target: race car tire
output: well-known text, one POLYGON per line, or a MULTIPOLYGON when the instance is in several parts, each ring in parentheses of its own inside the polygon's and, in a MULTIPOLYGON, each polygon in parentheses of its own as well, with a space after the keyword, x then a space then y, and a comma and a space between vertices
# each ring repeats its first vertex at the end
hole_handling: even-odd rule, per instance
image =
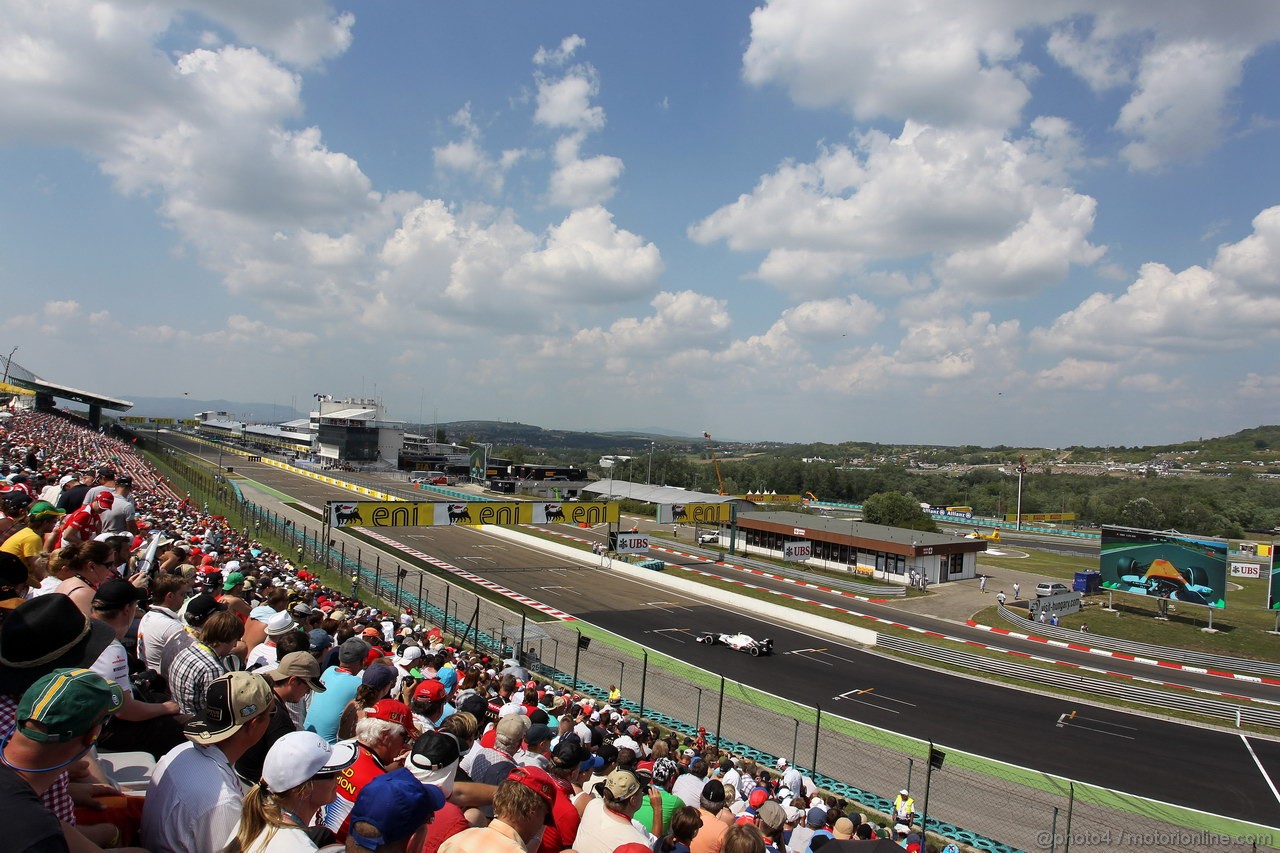
POLYGON ((752 645, 749 650, 750 655, 757 658, 760 654, 760 650, 758 646, 752 645))

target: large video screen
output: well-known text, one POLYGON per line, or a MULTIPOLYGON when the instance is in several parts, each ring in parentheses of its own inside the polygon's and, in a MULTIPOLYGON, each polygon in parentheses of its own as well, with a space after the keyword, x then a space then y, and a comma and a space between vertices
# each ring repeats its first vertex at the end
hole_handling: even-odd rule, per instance
POLYGON ((1102 587, 1122 592, 1224 609, 1226 600, 1227 540, 1192 537, 1130 528, 1103 527, 1101 538, 1100 567, 1102 587))

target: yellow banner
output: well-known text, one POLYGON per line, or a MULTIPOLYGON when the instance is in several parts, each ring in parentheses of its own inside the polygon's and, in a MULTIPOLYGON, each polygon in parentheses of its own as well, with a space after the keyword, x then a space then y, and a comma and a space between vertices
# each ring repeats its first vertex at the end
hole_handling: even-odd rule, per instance
MULTIPOLYGON (((1053 522, 1074 521, 1077 517, 1075 513, 1022 513, 1022 522, 1053 522)), ((1009 522, 1017 522, 1017 514, 1007 514, 1004 519, 1009 522)))
POLYGON ((136 416, 125 416, 120 418, 120 423, 131 424, 142 424, 147 423, 147 418, 136 416))
POLYGON ((175 422, 173 418, 152 417, 147 419, 149 423, 157 425, 171 425, 175 422))
POLYGON ((180 421, 181 425, 194 427, 200 425, 201 421, 197 419, 184 419, 180 421))
POLYGON ((737 497, 757 503, 782 503, 793 504, 802 502, 802 496, 798 494, 751 493, 748 493, 737 497))
POLYGON ((727 523, 731 521, 731 505, 725 501, 715 503, 698 503, 659 505, 656 520, 660 523, 727 523))
POLYGON ((0 393, 12 395, 34 396, 35 392, 18 386, 7 383, 0 383, 0 393))
POLYGON ((534 502, 530 501, 508 502, 488 501, 464 502, 354 501, 329 501, 326 506, 329 523, 335 527, 381 527, 471 525, 489 524, 503 526, 556 523, 589 525, 619 522, 619 507, 618 503, 576 502, 534 502))

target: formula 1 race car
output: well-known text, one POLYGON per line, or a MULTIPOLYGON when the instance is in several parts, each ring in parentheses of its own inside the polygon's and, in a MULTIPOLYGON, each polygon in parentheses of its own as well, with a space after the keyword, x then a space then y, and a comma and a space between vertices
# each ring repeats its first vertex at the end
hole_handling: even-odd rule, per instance
POLYGON ((759 656, 763 654, 771 654, 773 649, 773 641, 768 638, 757 640, 744 633, 728 634, 705 632, 696 638, 697 642, 710 645, 723 644, 735 650, 746 652, 753 656, 759 656))

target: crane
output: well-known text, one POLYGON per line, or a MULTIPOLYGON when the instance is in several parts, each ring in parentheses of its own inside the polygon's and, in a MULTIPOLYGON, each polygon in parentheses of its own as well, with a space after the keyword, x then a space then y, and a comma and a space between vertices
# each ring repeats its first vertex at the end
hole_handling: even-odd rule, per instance
POLYGON ((711 434, 708 432, 704 432, 704 437, 707 442, 707 446, 714 468, 718 483, 718 494, 722 496, 726 494, 724 483, 719 467, 711 434))

